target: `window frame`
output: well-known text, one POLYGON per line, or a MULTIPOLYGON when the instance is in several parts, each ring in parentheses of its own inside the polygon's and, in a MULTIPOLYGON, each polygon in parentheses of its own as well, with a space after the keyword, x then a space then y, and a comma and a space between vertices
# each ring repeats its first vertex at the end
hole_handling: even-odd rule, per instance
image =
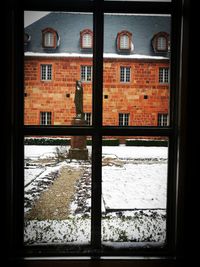
POLYGON ((80 80, 83 82, 88 82, 86 83, 92 82, 92 75, 93 71, 91 70, 93 70, 92 65, 81 65, 80 68, 80 80), (90 78, 88 79, 89 76, 90 78), (90 76, 89 75, 90 73, 90 76))
POLYGON ((57 46, 57 33, 54 29, 50 28, 46 28, 42 30, 42 44, 43 48, 51 49, 52 48, 56 48, 57 46), (53 43, 52 44, 50 43, 51 44, 46 44, 46 35, 48 34, 52 34, 53 39, 53 43))
POLYGON ((160 32, 156 34, 155 34, 152 40, 154 51, 157 53, 168 52, 171 50, 169 49, 170 43, 169 34, 165 32, 160 32), (165 48, 159 47, 159 40, 160 38, 164 38, 164 39, 166 42, 165 48))
POLYGON ((131 81, 131 67, 129 66, 120 66, 120 83, 130 83, 131 81))
POLYGON ((168 113, 158 113, 158 117, 157 122, 158 122, 158 126, 167 126, 168 124, 169 117, 168 119, 168 113))
POLYGON ((118 115, 119 119, 118 117, 119 121, 119 126, 123 126, 124 127, 125 126, 129 126, 130 120, 130 113, 121 113, 121 111, 118 115))
MULTIPOLYGON (((92 194, 97 196, 99 200, 101 196, 100 177, 101 179, 101 154, 102 136, 116 135, 131 136, 129 135, 168 136, 170 140, 170 144, 169 148, 170 158, 169 176, 176 177, 176 171, 172 167, 177 166, 177 157, 179 132, 176 125, 179 122, 178 109, 179 107, 174 104, 179 103, 179 95, 180 81, 177 77, 177 72, 180 75, 179 67, 180 61, 179 47, 180 43, 180 28, 181 12, 180 3, 173 1, 173 5, 168 3, 159 3, 159 6, 149 3, 144 6, 144 3, 128 3, 125 6, 120 3, 116 6, 108 2, 102 7, 99 1, 94 6, 88 1, 85 6, 80 2, 79 8, 71 2, 68 5, 68 10, 76 11, 80 10, 93 11, 95 15, 94 24, 94 34, 96 38, 94 41, 94 54, 93 85, 96 85, 96 91, 93 86, 93 123, 92 127, 81 127, 82 135, 92 135, 94 143, 98 144, 93 149, 92 163, 95 164, 96 177, 92 177, 95 185, 92 190, 92 194), (123 12, 130 12, 131 10, 137 13, 145 12, 151 14, 153 11, 157 13, 171 13, 177 15, 176 19, 172 18, 173 33, 172 36, 172 55, 171 82, 175 87, 170 96, 171 110, 170 123, 168 127, 157 128, 151 127, 127 127, 123 128, 102 126, 102 87, 103 83, 102 79, 103 67, 103 12, 118 12, 119 10, 123 12), (174 42, 178 35, 178 43, 174 42)), ((19 71, 18 64, 23 67, 23 50, 19 42, 23 37, 22 31, 15 31, 23 26, 23 14, 22 10, 15 9, 16 16, 12 17, 12 35, 10 38, 17 45, 11 49, 14 56, 14 63, 13 67, 14 73, 19 75, 10 74, 14 82, 9 84, 12 89, 12 95, 14 95, 15 111, 11 116, 14 127, 12 129, 12 180, 10 183, 13 192, 9 192, 12 197, 12 201, 8 202, 11 208, 9 220, 12 230, 9 234, 10 239, 9 245, 12 256, 17 257, 20 255, 31 255, 25 253, 22 240, 23 231, 23 180, 23 137, 29 135, 63 135, 63 133, 71 135, 78 135, 81 128, 73 127, 51 127, 23 126, 23 101, 24 93, 18 88, 23 88, 23 72, 19 71), (16 32, 21 36, 21 38, 17 38, 16 32)), ((175 225, 178 220, 180 226, 180 219, 173 206, 177 207, 176 194, 174 193, 172 199, 168 199, 168 205, 170 212, 168 220, 170 225, 168 229, 168 243, 166 251, 136 251, 130 254, 123 254, 123 256, 147 256, 149 260, 151 255, 156 256, 173 257, 176 253, 176 239, 177 235, 175 225), (171 241, 169 237, 173 237, 171 241)), ((103 254, 99 253, 100 247, 100 230, 101 206, 101 201, 92 199, 93 210, 92 215, 94 219, 92 223, 93 232, 92 237, 92 244, 95 249, 94 257, 99 260, 103 254)), ((176 192, 176 181, 169 182, 169 192, 176 192)), ((61 1, 56 7, 60 10, 66 10, 66 4, 61 1)), ((40 255, 51 255, 55 255, 55 250, 50 250, 45 254, 40 251, 40 255)), ((34 9, 36 3, 30 1, 28 7, 34 9)), ((55 3, 54 3, 48 7, 54 11, 55 3)), ((37 8, 41 6, 37 2, 37 8)), ((24 9, 28 9, 26 5, 24 9)), ((34 255, 38 255, 36 251, 34 255)))
POLYGON ((93 32, 89 29, 85 29, 81 31, 80 34, 80 45, 81 49, 87 50, 88 49, 92 49, 93 47, 93 32), (91 38, 90 42, 91 41, 90 45, 85 45, 84 42, 84 36, 87 35, 91 38))
POLYGON ((170 78, 170 69, 167 67, 160 67, 159 70, 159 77, 158 81, 159 79, 159 84, 169 84, 170 78))
POLYGON ((40 80, 43 81, 52 81, 53 72, 53 68, 52 64, 42 64, 44 63, 40 64, 40 80), (49 73, 50 71, 50 75, 49 73))
POLYGON ((125 51, 129 51, 131 50, 132 38, 132 33, 126 30, 124 30, 120 32, 117 35, 117 50, 122 52, 125 51), (128 46, 126 47, 122 47, 121 44, 121 40, 125 35, 128 39, 128 46))
POLYGON ((40 111, 40 125, 44 125, 42 126, 48 125, 52 125, 52 112, 50 111, 40 111), (45 123, 42 122, 44 121, 45 123))

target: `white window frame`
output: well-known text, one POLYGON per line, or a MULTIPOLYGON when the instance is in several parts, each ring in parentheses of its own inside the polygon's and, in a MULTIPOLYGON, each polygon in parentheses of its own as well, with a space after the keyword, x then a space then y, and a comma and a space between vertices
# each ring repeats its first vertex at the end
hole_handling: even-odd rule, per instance
POLYGON ((84 35, 83 33, 82 40, 82 48, 92 48, 92 35, 89 33, 85 33, 84 35))
POLYGON ((167 38, 164 36, 159 36, 157 39, 157 50, 160 51, 166 51, 168 49, 167 38))
POLYGON ((80 75, 81 77, 81 81, 86 82, 91 82, 92 80, 92 66, 86 65, 81 65, 81 71, 80 75))
POLYGON ((44 35, 44 47, 48 47, 46 48, 50 47, 48 48, 54 47, 54 33, 49 31, 47 32, 45 32, 44 35))
POLYGON ((169 68, 165 67, 161 67, 163 68, 159 68, 159 83, 162 84, 169 84, 170 76, 169 78, 170 73, 169 68))
POLYGON ((131 80, 131 67, 128 67, 120 66, 120 82, 125 83, 129 83, 131 80))
POLYGON ((130 47, 129 42, 130 42, 129 38, 130 39, 128 35, 127 34, 123 34, 121 35, 120 36, 120 49, 129 49, 130 47))
POLYGON ((41 71, 41 80, 44 81, 51 81, 52 79, 52 64, 42 64, 40 65, 41 71))

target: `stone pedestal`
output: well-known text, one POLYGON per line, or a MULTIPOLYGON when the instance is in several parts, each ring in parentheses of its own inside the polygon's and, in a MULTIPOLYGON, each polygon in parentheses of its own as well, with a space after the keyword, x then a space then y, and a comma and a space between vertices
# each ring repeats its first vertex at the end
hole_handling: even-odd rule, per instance
MULTIPOLYGON (((68 157, 71 159, 84 160, 88 160, 88 152, 87 145, 86 147, 87 141, 86 136, 72 136, 71 139, 71 147, 69 150, 69 152, 68 157)), ((72 122, 72 125, 79 126, 86 125, 86 123, 83 119, 79 118, 74 118, 72 122)))

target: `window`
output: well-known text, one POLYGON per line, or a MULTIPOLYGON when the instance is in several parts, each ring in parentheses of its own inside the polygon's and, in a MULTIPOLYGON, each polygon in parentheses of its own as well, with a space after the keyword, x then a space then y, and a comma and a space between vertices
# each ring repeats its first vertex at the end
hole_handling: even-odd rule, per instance
POLYGON ((119 113, 119 126, 128 126, 129 124, 129 113, 119 113))
POLYGON ((87 82, 91 82, 92 80, 92 66, 81 66, 81 81, 87 82))
POLYGON ((92 113, 85 113, 84 116, 84 118, 87 123, 87 125, 92 125, 92 113))
POLYGON ((44 81, 51 81, 52 79, 52 65, 48 64, 46 65, 42 64, 41 67, 41 80, 44 81))
POLYGON ((28 46, 31 40, 31 36, 27 33, 24 33, 24 50, 25 52, 28 48, 28 46))
MULTIPOLYGON (((23 84, 17 74, 12 84, 10 84, 15 91, 13 95, 14 108, 13 114, 15 127, 12 127, 12 143, 14 143, 12 154, 13 168, 8 177, 14 175, 10 180, 10 185, 14 187, 10 192, 8 199, 11 209, 9 220, 12 230, 10 235, 12 251, 17 248, 16 252, 13 256, 23 256, 23 258, 35 257, 44 259, 44 257, 50 260, 50 256, 77 256, 87 256, 99 259, 103 256, 126 256, 130 257, 135 256, 146 257, 146 262, 151 257, 163 256, 165 258, 176 256, 176 251, 177 237, 180 236, 181 219, 178 215, 177 207, 183 206, 179 202, 181 197, 176 195, 179 177, 177 156, 179 156, 179 132, 176 125, 179 121, 179 89, 178 80, 180 76, 179 62, 177 59, 180 52, 178 44, 181 39, 179 28, 177 26, 175 34, 173 33, 172 59, 171 70, 172 75, 171 80, 172 91, 170 97, 173 101, 169 102, 170 110, 170 122, 167 128, 150 127, 146 126, 142 127, 136 125, 136 127, 108 127, 102 125, 103 69, 103 12, 116 12, 115 7, 112 7, 113 3, 101 6, 96 6, 100 1, 95 1, 91 6, 88 0, 88 4, 83 11, 94 11, 94 25, 95 33, 93 69, 93 110, 92 115, 93 127, 82 126, 76 127, 69 125, 66 127, 59 127, 49 126, 45 127, 29 125, 21 127, 23 123, 23 114, 21 106, 23 102, 23 92, 21 89, 23 84), (90 244, 84 249, 78 251, 75 243, 69 247, 64 243, 58 245, 55 241, 53 245, 49 243, 35 244, 25 247, 22 243, 24 222, 23 221, 23 194, 24 190, 23 179, 24 149, 24 137, 29 136, 81 136, 92 136, 92 153, 90 158, 92 165, 91 217, 91 227, 90 244), (113 169, 115 174, 119 171, 126 169, 123 160, 127 158, 127 154, 123 154, 122 161, 116 163, 119 165, 113 165, 112 160, 115 156, 109 158, 109 147, 104 155, 108 156, 102 160, 102 142, 103 138, 117 137, 122 136, 126 139, 130 136, 136 138, 154 137, 157 139, 164 137, 169 140, 168 145, 167 182, 167 208, 167 215, 161 213, 160 220, 167 217, 166 228, 166 243, 157 247, 157 243, 153 242, 141 244, 132 240, 131 244, 133 247, 128 246, 126 231, 121 231, 118 236, 122 246, 119 248, 117 243, 115 247, 108 245, 113 236, 106 237, 109 242, 102 248, 102 226, 105 221, 110 222, 110 216, 102 219, 102 207, 112 212, 112 206, 109 210, 109 205, 105 206, 102 197, 102 166, 107 161, 113 169), (93 4, 96 8, 93 10, 93 4)), ((120 5, 120 12, 137 12, 141 13, 147 11, 148 14, 152 14, 155 6, 145 2, 136 4, 134 2, 128 1, 126 5, 120 5)), ((164 4, 159 2, 154 12, 166 14, 166 7, 168 12, 173 15, 174 7, 171 3, 164 4)), ((18 60, 15 65, 14 72, 18 73, 18 67, 22 66, 23 61, 14 56, 14 60, 18 60)), ((136 210, 134 218, 127 215, 129 221, 134 222, 135 220, 140 221, 140 214, 136 210)), ((155 213, 146 211, 142 213, 146 218, 155 219, 155 213)), ((115 218, 117 222, 119 216, 123 222, 123 207, 116 214, 115 218)), ((174 26, 180 25, 179 13, 172 19, 173 23, 178 22, 174 26)), ((123 125, 126 116, 122 115, 127 113, 121 113, 121 122, 123 125)), ((52 228, 48 221, 44 228, 47 230, 52 228)), ((134 98, 136 109, 139 102, 138 97, 134 98)), ((70 11, 77 8, 71 1, 70 11)), ((79 1, 77 6, 82 10, 81 0, 79 1)), ((19 30, 18 24, 14 25, 14 29, 19 30)), ((84 223, 88 223, 87 216, 83 220, 84 223)), ((116 87, 106 89, 111 90, 115 92, 116 87)), ((18 43, 20 39, 14 38, 13 40, 18 43)), ((112 112, 115 108, 115 106, 109 108, 112 112)), ((107 199, 109 200, 110 195, 107 191, 107 199)), ((127 192, 129 183, 125 185, 127 192)), ((138 228, 136 227, 137 233, 140 234, 138 228)), ((166 160, 161 155, 160 159, 166 160)), ((46 83, 42 83, 45 89, 46 83)), ((131 165, 127 161, 125 165, 131 165)), ((81 232, 85 230, 82 226, 81 232)), ((139 109, 138 116, 141 116, 139 109)), ((66 86, 66 81, 62 87, 66 86)), ((33 89, 37 92, 37 87, 33 89)), ((145 169, 145 164, 141 169, 145 169)), ((112 175, 107 175, 108 179, 112 175)), ((149 189, 152 184, 148 184, 149 189)), ((13 17, 17 19, 18 15, 13 17)), ((19 11, 15 8, 15 12, 19 11)), ((132 104, 129 108, 133 108, 132 104)), ((116 115, 114 119, 118 119, 116 115)), ((180 149, 184 150, 184 146, 180 149)), ((132 147, 131 151, 135 151, 132 147)), ((19 34, 20 31, 15 31, 19 34)), ((31 90, 34 88, 27 88, 31 90)), ((166 168, 166 162, 164 164, 166 168)))
POLYGON ((58 46, 59 42, 58 34, 57 33, 54 29, 48 28, 47 28, 42 31, 42 43, 44 48, 56 48, 58 46))
POLYGON ((130 77, 131 79, 130 75, 131 69, 130 67, 120 67, 120 82, 125 82, 123 83, 130 82, 130 77))
POLYGON ((132 43, 131 39, 132 37, 132 33, 131 33, 127 31, 120 31, 122 32, 118 33, 117 38, 117 50, 120 51, 130 51, 131 49, 132 43))
POLYGON ((52 119, 52 115, 51 112, 40 112, 40 125, 51 125, 52 124, 51 119, 52 119))
POLYGON ((167 83, 168 85, 169 81, 169 68, 159 68, 159 83, 167 83))
POLYGON ((165 32, 160 32, 153 36, 152 42, 153 48, 155 52, 166 52, 170 51, 170 45, 169 34, 165 32))
POLYGON ((158 114, 158 126, 168 126, 168 114, 158 114))
POLYGON ((92 49, 93 45, 93 34, 91 30, 87 29, 80 32, 80 44, 81 48, 86 49, 92 49))
POLYGON ((31 38, 31 37, 28 33, 24 33, 24 43, 26 43, 30 42, 31 38))

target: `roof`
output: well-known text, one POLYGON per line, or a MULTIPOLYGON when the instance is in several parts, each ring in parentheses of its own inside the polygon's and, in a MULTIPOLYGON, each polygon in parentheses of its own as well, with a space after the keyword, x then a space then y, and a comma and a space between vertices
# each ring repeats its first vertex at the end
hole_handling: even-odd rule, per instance
MULTIPOLYGON (((74 13, 52 12, 25 28, 25 33, 27 33, 31 36, 31 40, 27 49, 28 52, 37 53, 45 53, 49 52, 58 54, 63 53, 87 54, 80 49, 80 32, 85 29, 89 29, 93 30, 93 18, 92 14, 86 13, 74 13), (60 38, 60 44, 56 49, 49 51, 42 47, 42 31, 46 28, 53 28, 58 34, 60 38)), ((105 14, 104 19, 104 53, 114 54, 118 53, 116 49, 116 42, 117 34, 123 30, 131 32, 134 49, 131 53, 136 55, 153 56, 163 56, 168 57, 167 53, 156 55, 152 47, 151 42, 156 33, 161 32, 166 32, 170 34, 170 16, 158 15, 140 15, 118 14, 105 14)))

